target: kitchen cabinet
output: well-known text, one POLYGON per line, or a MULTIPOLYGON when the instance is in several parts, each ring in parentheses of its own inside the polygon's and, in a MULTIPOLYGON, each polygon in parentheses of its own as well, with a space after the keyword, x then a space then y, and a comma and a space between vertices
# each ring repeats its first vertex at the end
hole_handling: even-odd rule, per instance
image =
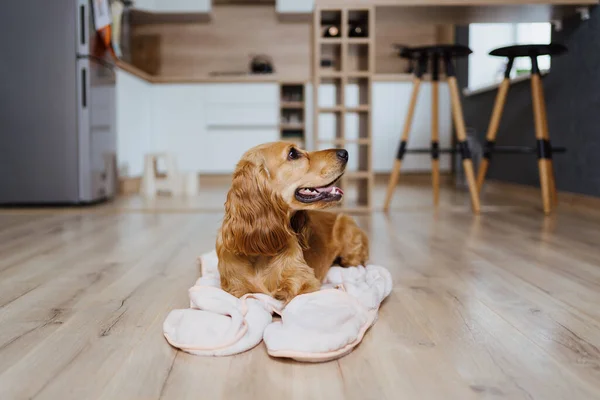
MULTIPOLYGON (((170 152, 175 155, 180 169, 205 173, 231 173, 240 157, 246 150, 258 144, 279 140, 279 86, 275 83, 219 83, 151 84, 126 72, 117 71, 117 118, 119 166, 123 175, 141 176, 144 154, 151 152, 170 152)), ((372 83, 372 157, 374 172, 389 172, 392 167, 403 126, 412 89, 412 82, 377 82, 372 83)), ((430 146, 431 96, 430 84, 424 82, 421 87, 408 146, 412 148, 430 146)), ((447 85, 440 83, 440 148, 450 147, 452 133, 450 100, 447 85)), ((306 87, 306 149, 329 148, 335 146, 333 142, 312 143, 312 87, 309 83, 306 87)), ((403 163, 403 172, 429 172, 431 163, 429 154, 407 154, 403 163)), ((334 114, 322 114, 318 122, 322 138, 335 139, 336 121, 334 114)), ((323 106, 336 104, 336 93, 332 85, 319 86, 320 100, 323 106)), ((346 137, 352 137, 358 125, 358 119, 349 114, 345 121, 346 137)), ((450 156, 444 153, 440 158, 441 171, 450 171, 450 156)), ((352 101, 353 88, 348 88, 346 101, 352 101)), ((358 151, 349 148, 353 155, 358 151)), ((348 168, 355 167, 352 161, 348 168)))
POLYGON ((134 8, 144 11, 159 13, 210 13, 212 8, 212 0, 136 0, 134 3, 134 8))
POLYGON ((227 105, 232 104, 266 104, 277 105, 279 101, 278 84, 274 83, 214 83, 210 84, 206 84, 208 101, 214 104, 223 104, 227 105))
POLYGON ((153 132, 153 116, 154 112, 153 93, 154 86, 146 81, 120 69, 116 70, 116 121, 117 143, 117 161, 120 176, 141 176, 143 171, 144 154, 155 151, 153 132))
POLYGON ((205 167, 204 154, 208 145, 205 136, 205 114, 204 95, 206 91, 204 85, 184 84, 169 84, 167 85, 156 85, 152 88, 154 101, 153 124, 154 148, 174 155, 178 168, 183 171, 199 171, 205 167))
POLYGON ((255 145, 279 140, 279 102, 278 85, 274 83, 164 84, 152 84, 123 71, 117 71, 117 112, 118 162, 122 176, 141 176, 143 169, 144 155, 151 152, 168 152, 174 155, 179 169, 183 171, 196 171, 200 173, 231 173, 244 152, 255 145))
POLYGON ((233 172, 235 166, 245 151, 259 144, 279 140, 279 85, 275 83, 224 83, 206 85, 206 100, 205 109, 206 115, 205 150, 203 154, 204 162, 200 172, 215 173, 228 173, 233 172))
POLYGON ((278 128, 226 127, 209 127, 205 133, 205 137, 206 141, 204 150, 201 153, 204 161, 202 167, 199 171, 205 173, 231 173, 243 154, 249 149, 257 145, 278 140, 279 136, 279 132, 278 128))
POLYGON ((284 14, 309 14, 313 12, 314 8, 314 0, 277 0, 276 5, 276 9, 277 13, 284 14))

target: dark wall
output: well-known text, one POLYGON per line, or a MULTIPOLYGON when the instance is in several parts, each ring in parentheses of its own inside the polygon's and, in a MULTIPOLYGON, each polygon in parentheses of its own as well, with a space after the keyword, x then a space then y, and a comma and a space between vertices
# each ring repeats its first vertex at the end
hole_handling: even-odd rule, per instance
MULTIPOLYGON (((600 7, 595 7, 591 12, 591 18, 585 22, 576 17, 564 21, 562 31, 553 33, 553 41, 565 44, 569 50, 568 54, 552 59, 550 74, 543 78, 550 134, 554 146, 567 146, 567 153, 553 155, 558 190, 600 196, 600 7)), ((531 103, 530 80, 514 84, 510 88, 497 139, 497 145, 535 145, 535 137, 531 103)), ((539 186, 536 155, 507 155, 495 154, 487 177, 508 182, 539 186)), ((477 131, 483 143, 497 91, 495 90, 464 98, 465 123, 477 131)), ((457 42, 468 45, 468 28, 462 27, 457 29, 457 42)), ((466 86, 467 64, 462 62, 458 67, 458 79, 466 86)))

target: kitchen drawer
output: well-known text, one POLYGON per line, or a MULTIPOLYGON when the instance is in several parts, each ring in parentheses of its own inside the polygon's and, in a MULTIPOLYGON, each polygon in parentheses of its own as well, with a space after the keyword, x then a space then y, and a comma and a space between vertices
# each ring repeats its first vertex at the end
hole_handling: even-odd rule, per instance
POLYGON ((208 173, 231 173, 243 154, 249 149, 257 145, 278 140, 279 136, 279 130, 274 128, 268 129, 241 129, 230 128, 222 129, 210 128, 206 130, 205 146, 202 151, 203 157, 203 167, 201 172, 208 173))
POLYGON ((256 127, 273 128, 277 127, 279 119, 279 110, 276 105, 256 104, 231 104, 227 105, 221 104, 207 104, 206 109, 207 127, 256 127))
POLYGON ((206 103, 209 104, 258 104, 262 103, 278 105, 279 99, 279 88, 277 84, 273 83, 220 83, 218 84, 210 84, 206 85, 207 92, 206 103))

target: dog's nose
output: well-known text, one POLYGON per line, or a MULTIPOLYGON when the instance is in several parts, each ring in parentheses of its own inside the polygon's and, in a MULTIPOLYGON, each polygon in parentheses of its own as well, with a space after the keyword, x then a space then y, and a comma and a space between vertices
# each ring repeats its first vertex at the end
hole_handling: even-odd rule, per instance
POLYGON ((336 154, 338 159, 344 162, 347 162, 348 160, 348 154, 347 150, 343 149, 339 150, 337 150, 336 154))

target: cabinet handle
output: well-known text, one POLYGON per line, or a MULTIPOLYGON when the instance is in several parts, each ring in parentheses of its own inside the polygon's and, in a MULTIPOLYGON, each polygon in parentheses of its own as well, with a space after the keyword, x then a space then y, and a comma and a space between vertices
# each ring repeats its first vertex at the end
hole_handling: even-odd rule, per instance
POLYGON ((86 41, 85 40, 86 36, 85 27, 85 7, 84 5, 80 5, 80 43, 81 45, 85 45, 86 41))
POLYGON ((278 125, 266 124, 248 125, 250 124, 229 124, 209 123, 206 128, 218 130, 225 129, 237 129, 250 130, 273 129, 278 128, 278 125))
POLYGON ((87 107, 87 85, 86 78, 87 72, 85 68, 83 68, 81 72, 81 76, 82 94, 82 107, 85 108, 87 107))

